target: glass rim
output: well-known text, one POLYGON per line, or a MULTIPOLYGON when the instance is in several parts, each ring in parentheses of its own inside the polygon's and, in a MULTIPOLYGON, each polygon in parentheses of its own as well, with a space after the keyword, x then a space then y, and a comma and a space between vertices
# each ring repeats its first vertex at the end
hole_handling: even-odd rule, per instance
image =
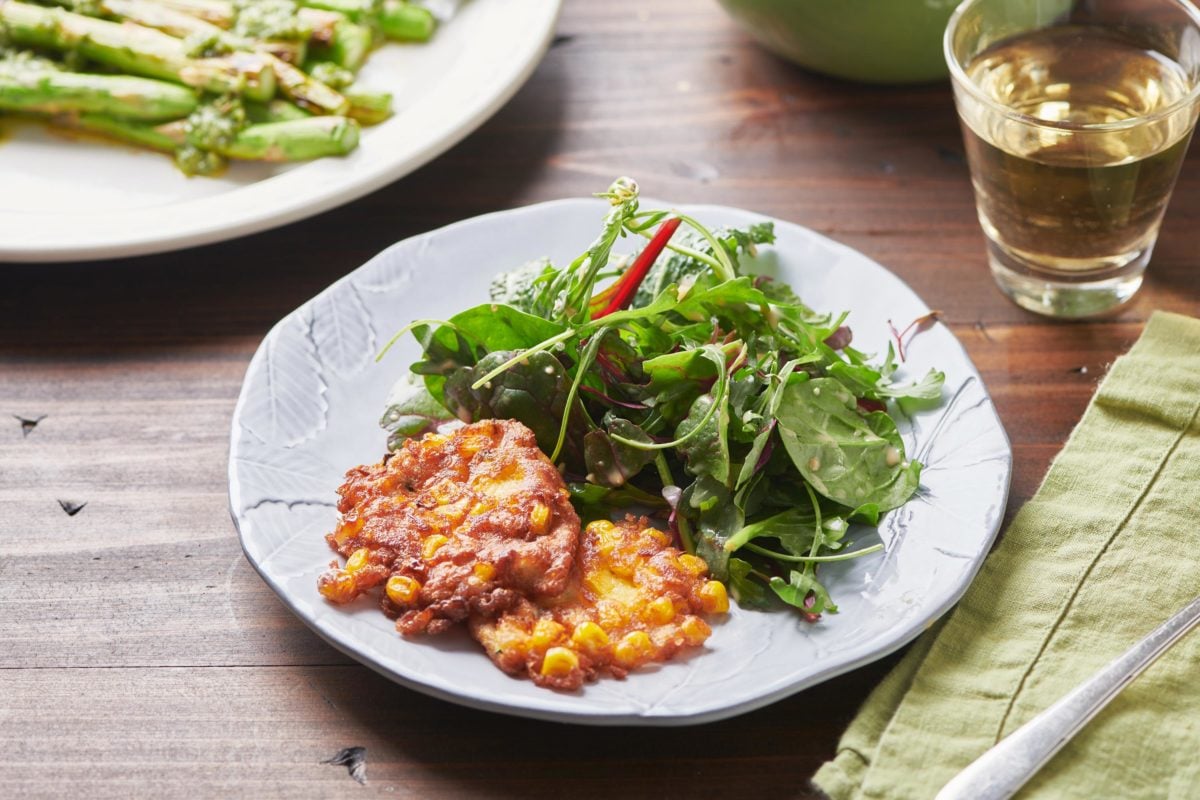
MULTIPOLYGON (((1200 80, 1195 81, 1189 92, 1168 106, 1149 114, 1119 121, 1099 123, 1081 123, 1047 120, 1018 111, 997 101, 985 93, 966 73, 953 51, 952 36, 965 13, 972 7, 987 0, 962 0, 949 18, 943 37, 943 54, 954 83, 960 86, 976 100, 996 110, 1010 120, 1030 126, 1068 132, 1104 132, 1129 129, 1162 120, 1196 103, 1200 96, 1200 80)), ((1196 30, 1200 34, 1200 12, 1190 0, 1163 0, 1177 6, 1187 14, 1196 30)))

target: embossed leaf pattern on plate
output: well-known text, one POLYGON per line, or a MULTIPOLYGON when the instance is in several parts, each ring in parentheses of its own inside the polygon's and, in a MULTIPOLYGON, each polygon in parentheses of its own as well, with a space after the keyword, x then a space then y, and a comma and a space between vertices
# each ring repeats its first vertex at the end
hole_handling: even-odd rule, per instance
POLYGON ((323 370, 312 335, 311 311, 302 310, 288 317, 269 334, 260 352, 261 358, 256 375, 261 376, 261 390, 248 397, 238 417, 238 424, 265 445, 292 448, 316 436, 324 428, 329 406, 325 396, 328 388, 323 376, 323 370))

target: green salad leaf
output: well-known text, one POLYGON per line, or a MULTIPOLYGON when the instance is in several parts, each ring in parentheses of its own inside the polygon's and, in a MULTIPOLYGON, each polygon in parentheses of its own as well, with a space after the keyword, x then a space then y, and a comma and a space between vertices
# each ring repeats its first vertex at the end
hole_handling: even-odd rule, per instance
POLYGON ((903 504, 915 491, 919 483, 921 463, 906 460, 903 443, 890 416, 884 412, 862 413, 857 407, 857 397, 835 377, 815 379, 786 386, 778 412, 778 427, 782 441, 796 468, 812 488, 821 495, 851 508, 870 503, 886 511, 903 504))
POLYGON ((416 374, 408 374, 398 382, 389 398, 389 404, 381 418, 380 425, 389 433, 388 450, 394 450, 407 439, 435 431, 438 426, 455 419, 448 409, 431 394, 423 382, 417 380, 416 374))

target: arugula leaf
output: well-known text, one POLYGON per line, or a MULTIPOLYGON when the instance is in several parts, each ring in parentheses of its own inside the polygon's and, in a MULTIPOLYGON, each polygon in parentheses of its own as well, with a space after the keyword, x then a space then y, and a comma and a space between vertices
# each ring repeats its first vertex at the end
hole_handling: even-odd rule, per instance
MULTIPOLYGON (((793 545, 802 545, 805 541, 810 548, 815 534, 817 518, 812 508, 796 507, 745 525, 726 541, 725 546, 731 553, 757 538, 766 536, 789 539, 793 545)), ((790 547, 789 552, 800 554, 807 554, 807 549, 799 551, 790 547)))
POLYGON ((945 373, 932 368, 920 381, 898 386, 894 384, 887 389, 887 396, 899 399, 940 400, 945 377, 945 373))
POLYGON ((627 178, 618 178, 601 197, 608 198, 612 207, 605 218, 602 232, 585 253, 580 256, 559 276, 560 280, 551 282, 550 289, 555 292, 554 314, 563 320, 578 324, 587 321, 589 314, 589 303, 599 272, 608 265, 613 247, 617 240, 625 235, 625 226, 631 222, 639 207, 639 188, 634 180, 627 178))
POLYGON ((944 373, 931 369, 921 381, 903 385, 893 384, 888 376, 868 365, 838 362, 829 366, 827 371, 830 376, 838 379, 858 396, 878 400, 886 398, 906 398, 930 400, 939 399, 945 378, 944 373))
POLYGON ((721 316, 728 319, 741 318, 751 323, 745 327, 739 326, 739 332, 768 326, 768 322, 758 309, 766 305, 768 301, 765 295, 753 286, 751 278, 744 276, 691 293, 677 304, 671 311, 692 321, 700 321, 712 316, 721 316), (744 308, 751 305, 751 309, 744 308))
POLYGON ((816 616, 826 612, 837 613, 837 608, 825 587, 816 579, 815 573, 795 570, 790 570, 788 582, 777 576, 770 579, 770 587, 780 599, 792 606, 799 608, 809 615, 816 616))
POLYGON ((891 418, 883 411, 864 415, 857 411, 855 396, 835 378, 820 378, 789 385, 784 389, 778 415, 780 437, 792 461, 805 480, 821 495, 851 508, 873 503, 883 510, 895 508, 909 499, 919 486, 920 462, 905 460, 904 445, 891 418))
POLYGON ((771 532, 779 541, 784 550, 793 556, 808 557, 816 550, 838 551, 844 547, 843 539, 850 526, 841 517, 824 515, 818 528, 815 519, 806 526, 801 523, 782 530, 777 524, 775 530, 771 532))
POLYGON ((767 595, 762 585, 752 579, 753 567, 749 562, 738 558, 730 558, 728 564, 728 572, 731 594, 738 603, 745 606, 761 608, 767 606, 767 595))
MULTIPOLYGON (((711 269, 708 264, 684 253, 673 252, 668 258, 660 260, 647 275, 633 301, 635 307, 647 304, 669 284, 684 286, 710 275, 711 269)), ((719 229, 713 234, 729 255, 736 268, 739 262, 739 253, 754 255, 758 244, 769 244, 775 241, 774 228, 771 222, 754 223, 748 229, 719 229)), ((714 250, 704 237, 693 234, 677 242, 677 246, 688 248, 709 256, 714 255, 714 250)))
POLYGON ((614 488, 600 486, 592 483, 570 482, 567 487, 572 499, 578 505, 602 505, 608 508, 628 508, 638 506, 645 508, 665 508, 668 504, 662 496, 651 494, 633 485, 629 484, 614 488))
POLYGON ((739 488, 746 484, 759 467, 758 463, 774 430, 779 407, 783 398, 783 389, 791 380, 794 374, 803 381, 808 379, 807 373, 795 373, 798 364, 797 360, 792 360, 783 366, 778 373, 768 377, 769 385, 763 396, 763 405, 758 417, 762 420, 762 427, 753 440, 751 447, 744 460, 734 485, 739 488))

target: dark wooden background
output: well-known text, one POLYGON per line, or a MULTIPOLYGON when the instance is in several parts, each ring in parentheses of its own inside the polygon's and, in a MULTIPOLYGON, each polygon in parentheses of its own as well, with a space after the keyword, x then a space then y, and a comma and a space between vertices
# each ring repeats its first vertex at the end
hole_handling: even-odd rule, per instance
POLYGON ((809 75, 758 50, 709 0, 568 0, 553 49, 525 88, 492 121, 436 162, 364 199, 305 222, 236 241, 168 255, 86 264, 0 266, 0 797, 247 796, 432 797, 811 796, 808 782, 867 693, 895 660, 890 657, 764 709, 721 723, 686 729, 595 729, 536 722, 467 710, 398 687, 327 647, 288 613, 242 557, 225 503, 229 420, 246 365, 262 336, 277 319, 393 241, 475 214, 600 190, 617 174, 633 175, 653 197, 747 207, 801 223, 857 248, 905 278, 949 323, 983 373, 1014 445, 1015 468, 1010 511, 1031 495, 1110 362, 1133 342, 1153 308, 1198 312, 1197 245, 1200 222, 1200 168, 1186 163, 1145 289, 1118 317, 1082 324, 1047 323, 1007 303, 990 283, 948 85, 877 89, 809 75), (320 760, 355 744, 369 749, 365 788, 320 760), (88 503, 68 517, 59 500, 88 503), (30 430, 11 415, 44 419, 30 430))

